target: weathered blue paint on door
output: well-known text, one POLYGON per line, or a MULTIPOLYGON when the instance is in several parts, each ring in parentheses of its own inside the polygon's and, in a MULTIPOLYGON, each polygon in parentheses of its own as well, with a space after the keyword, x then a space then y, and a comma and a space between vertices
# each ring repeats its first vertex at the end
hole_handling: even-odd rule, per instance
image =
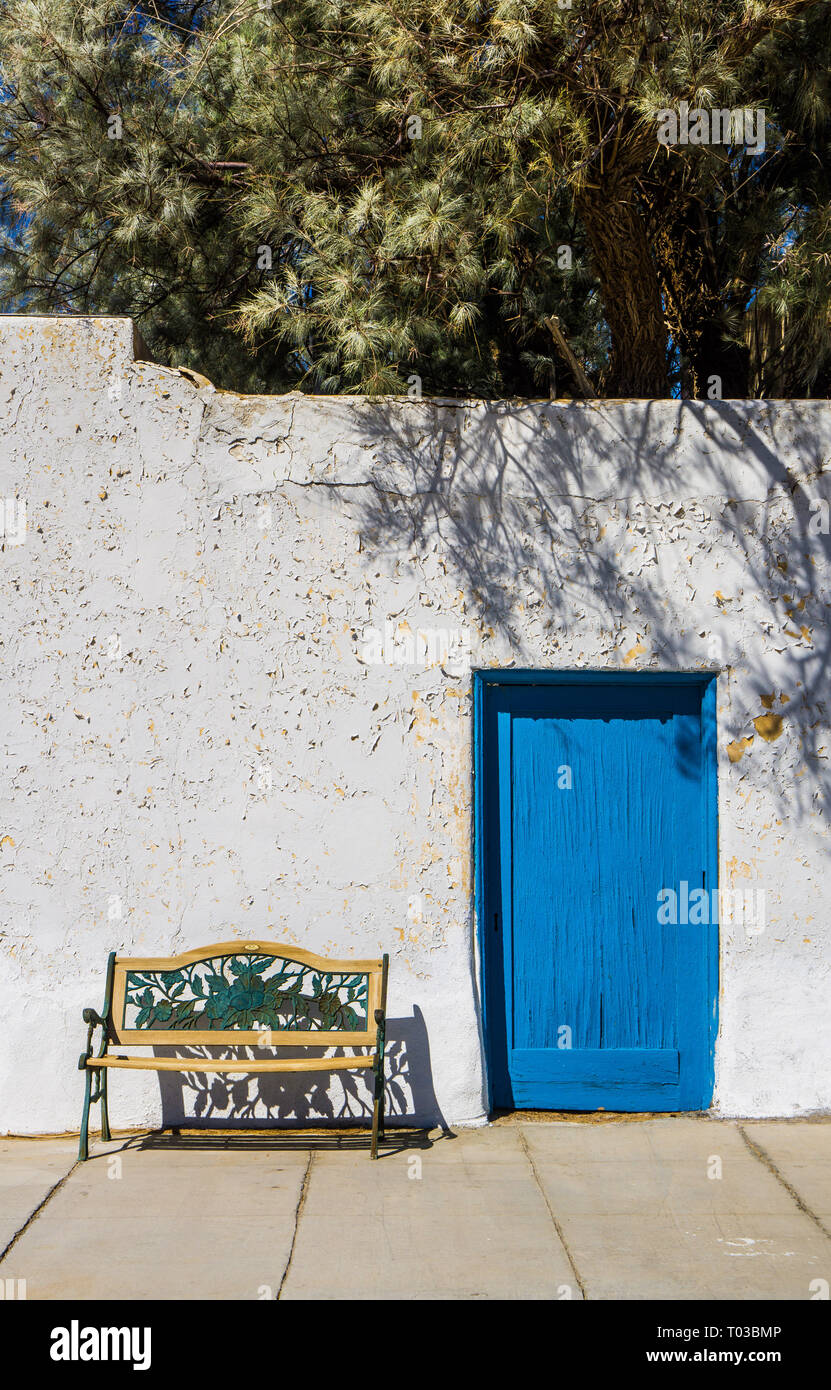
POLYGON ((711 1101, 717 984, 717 924, 658 923, 659 890, 716 886, 714 733, 716 684, 713 679, 646 676, 609 678, 490 672, 477 675, 479 912, 484 944, 485 1012, 492 1100, 496 1107, 631 1111, 705 1109, 711 1101))

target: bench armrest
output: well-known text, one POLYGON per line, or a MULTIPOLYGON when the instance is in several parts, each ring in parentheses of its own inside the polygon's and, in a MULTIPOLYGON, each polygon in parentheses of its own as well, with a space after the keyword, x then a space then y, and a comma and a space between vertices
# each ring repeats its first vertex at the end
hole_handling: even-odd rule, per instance
POLYGON ((94 1009, 86 1007, 83 1011, 83 1020, 88 1026, 85 1052, 80 1055, 78 1065, 78 1070, 85 1071, 88 1061, 93 1055, 93 1036, 96 1028, 100 1027, 102 1031, 100 1043, 97 1056, 102 1057, 106 1052, 108 1040, 106 1019, 94 1009))
POLYGON ((116 953, 111 951, 108 961, 104 1004, 100 1014, 95 1008, 84 1008, 82 1017, 87 1026, 86 1051, 79 1056, 78 1069, 85 1071, 89 1059, 93 1056, 93 1037, 95 1029, 99 1027, 102 1029, 100 1044, 96 1055, 101 1058, 105 1055, 108 1043, 108 1021, 111 1005, 114 968, 116 953))

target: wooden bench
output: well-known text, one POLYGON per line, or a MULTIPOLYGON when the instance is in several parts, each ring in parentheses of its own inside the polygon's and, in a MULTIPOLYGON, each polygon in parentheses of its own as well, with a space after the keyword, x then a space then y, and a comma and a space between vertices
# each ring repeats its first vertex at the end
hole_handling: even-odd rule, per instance
POLYGON ((388 959, 347 961, 326 959, 304 950, 263 941, 234 941, 196 949, 171 958, 130 958, 109 954, 103 1010, 85 1009, 82 1017, 88 1026, 86 1050, 78 1062, 87 1077, 78 1158, 88 1159, 89 1105, 101 1101, 101 1139, 111 1139, 107 1105, 107 1079, 110 1068, 201 1073, 330 1072, 336 1070, 373 1070, 374 1082, 371 1158, 375 1159, 384 1124, 384 1069, 385 1020, 388 959), (171 1046, 276 1047, 278 1043, 297 1047, 373 1049, 369 1054, 327 1057, 171 1057, 113 1055, 111 1045, 171 1046), (92 1039, 97 1028, 102 1029, 96 1052, 92 1039))

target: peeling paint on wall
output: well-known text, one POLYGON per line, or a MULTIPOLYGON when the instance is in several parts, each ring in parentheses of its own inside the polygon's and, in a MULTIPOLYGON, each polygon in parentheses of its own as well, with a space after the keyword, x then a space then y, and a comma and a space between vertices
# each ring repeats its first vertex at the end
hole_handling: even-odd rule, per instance
POLYGON ((753 721, 754 726, 758 734, 767 742, 774 742, 780 737, 783 727, 783 718, 782 714, 769 713, 764 715, 756 717, 753 721))
POLYGON ((753 740, 753 735, 736 740, 730 741, 727 745, 727 751, 730 762, 733 763, 740 761, 747 749, 752 746, 753 740))

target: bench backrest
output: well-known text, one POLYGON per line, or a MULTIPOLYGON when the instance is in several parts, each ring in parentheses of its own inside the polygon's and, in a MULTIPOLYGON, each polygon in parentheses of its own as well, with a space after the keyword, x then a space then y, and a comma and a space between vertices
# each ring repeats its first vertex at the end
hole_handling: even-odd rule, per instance
POLYGON ((266 1045, 297 1043, 319 1046, 372 1046, 377 1038, 376 1009, 385 1007, 385 965, 383 960, 331 960, 292 946, 260 941, 236 941, 198 948, 171 958, 143 958, 113 957, 110 1032, 112 1042, 149 1045, 186 1043, 266 1045))

